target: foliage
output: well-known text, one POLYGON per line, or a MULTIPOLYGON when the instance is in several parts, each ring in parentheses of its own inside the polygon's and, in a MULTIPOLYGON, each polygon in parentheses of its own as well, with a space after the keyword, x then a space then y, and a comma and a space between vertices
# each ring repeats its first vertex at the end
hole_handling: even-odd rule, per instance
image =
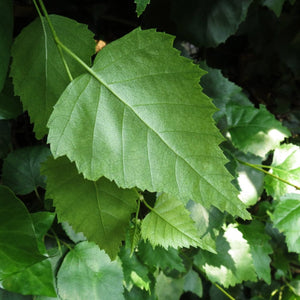
MULTIPOLYGON (((299 18, 299 2, 283 0, 231 1, 225 0, 203 1, 131 0, 130 12, 136 4, 136 16, 131 18, 143 26, 127 31, 122 37, 112 38, 105 26, 95 35, 114 40, 95 54, 94 33, 85 25, 65 16, 58 15, 57 7, 65 7, 62 1, 54 8, 36 0, 29 4, 36 18, 20 25, 17 14, 13 15, 12 0, 3 0, 0 5, 0 157, 1 161, 0 206, 0 299, 128 299, 272 299, 299 299, 300 245, 300 188, 299 157, 300 109, 295 104, 298 96, 299 36, 294 28, 299 18), (231 58, 218 59, 238 49, 239 65, 231 58), (13 20, 22 31, 16 30, 12 44, 13 20), (255 38, 252 30, 262 27, 255 38), (271 65, 276 62, 276 75, 271 65)), ((90 19, 97 20, 99 8, 123 6, 115 0, 96 4, 90 19)), ((133 23, 113 16, 113 20, 124 25, 133 23)))

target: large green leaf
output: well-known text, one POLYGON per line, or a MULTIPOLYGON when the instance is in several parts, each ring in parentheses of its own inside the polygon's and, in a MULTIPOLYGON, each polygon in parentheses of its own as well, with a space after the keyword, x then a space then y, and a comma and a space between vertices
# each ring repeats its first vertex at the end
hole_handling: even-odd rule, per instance
POLYGON ((213 248, 208 245, 200 239, 200 235, 197 231, 195 223, 190 216, 190 213, 180 201, 171 197, 166 194, 162 194, 157 199, 154 207, 150 213, 145 217, 142 223, 141 232, 143 238, 150 241, 153 246, 160 245, 166 249, 170 246, 174 248, 181 247, 189 247, 191 246, 200 247, 214 252, 213 248))
POLYGON ((122 283, 123 279, 122 268, 116 261, 112 262, 106 254, 95 245, 93 243, 83 242, 75 246, 75 248, 67 254, 57 275, 57 283, 59 295, 62 300, 75 300, 90 299, 105 300, 109 299, 120 300, 124 299, 123 294, 123 288, 122 283))
POLYGON ((43 172, 47 177, 47 196, 53 199, 59 221, 61 222, 66 221, 72 226, 75 231, 83 233, 89 241, 93 241, 108 253, 112 259, 117 255, 121 241, 125 239, 125 231, 130 219, 131 213, 135 211, 138 195, 135 190, 126 190, 119 188, 112 182, 103 177, 95 182, 84 179, 81 174, 78 174, 76 167, 65 157, 56 160, 50 159, 43 165, 43 172))
POLYGON ((225 42, 228 37, 236 32, 240 24, 246 17, 249 5, 251 4, 252 0, 212 0, 208 1, 204 0, 177 0, 172 2, 172 17, 177 26, 177 34, 181 39, 190 41, 197 45, 207 47, 214 47, 223 42, 225 42))
MULTIPOLYGON (((19 272, 5 278, 2 283, 2 286, 7 290, 23 294, 24 295, 35 295, 56 296, 54 285, 54 278, 51 264, 48 258, 44 260, 29 266, 23 270, 19 272)), ((45 235, 51 226, 54 219, 55 215, 54 213, 46 212, 38 212, 31 215, 32 220, 34 225, 35 231, 38 241, 38 246, 41 253, 46 254, 47 252, 43 240, 45 235)))
POLYGON ((21 271, 27 267, 45 259, 45 257, 40 254, 31 218, 24 204, 5 186, 0 186, 0 280, 14 273, 21 271))
POLYGON ((96 180, 103 175, 112 180, 122 187, 138 187, 143 190, 166 192, 186 201, 190 198, 207 206, 214 204, 222 211, 226 210, 232 214, 245 218, 249 217, 242 202, 237 198, 237 192, 230 183, 232 178, 224 167, 226 160, 217 145, 223 140, 211 119, 215 109, 211 102, 202 92, 198 83, 202 71, 189 60, 179 56, 179 52, 172 48, 173 37, 153 30, 136 29, 122 38, 112 43, 99 52, 92 69, 93 75, 87 74, 76 78, 66 89, 56 105, 48 123, 49 129, 48 141, 55 157, 66 155, 75 162, 78 169, 87 179, 96 180))
POLYGON ((40 174, 40 164, 47 159, 47 157, 51 154, 49 149, 45 146, 33 146, 19 149, 14 151, 10 153, 4 161, 2 179, 4 184, 8 186, 17 194, 27 194, 33 191, 40 186, 45 188, 45 177, 40 174))
MULTIPOLYGON (((272 167, 269 172, 295 185, 300 186, 300 149, 298 146, 291 144, 284 144, 279 147, 274 151, 273 160, 271 165, 272 167)), ((277 179, 270 176, 265 176, 265 188, 268 194, 272 196, 277 199, 285 194, 293 192, 297 190, 292 186, 285 183, 277 179)))
POLYGON ((240 231, 232 225, 229 225, 226 229, 224 233, 219 235, 216 240, 217 250, 217 254, 210 253, 206 251, 200 251, 195 257, 195 264, 205 272, 210 281, 221 283, 224 287, 233 286, 246 280, 256 281, 256 275, 250 251, 249 245, 242 235, 240 231))
MULTIPOLYGON (((13 59, 11 71, 16 94, 20 96, 24 109, 28 110, 32 122, 34 122, 34 129, 37 138, 41 138, 48 132, 46 125, 53 108, 59 97, 70 81, 57 47, 54 41, 49 27, 45 19, 37 19, 21 31, 21 34, 17 37, 13 45, 12 53, 13 59)), ((73 20, 61 16, 51 15, 50 19, 61 41, 72 50, 84 61, 90 65, 90 58, 94 51, 94 45, 93 34, 88 30, 86 25, 80 24, 73 20)), ((77 76, 83 72, 82 67, 70 57, 66 55, 64 56, 73 77, 77 76)))
POLYGON ((13 1, 9 0, 1 0, 0 3, 0 93, 2 89, 5 81, 5 80, 9 63, 10 55, 10 49, 12 40, 13 30, 13 1))
POLYGON ((271 271, 270 264, 271 260, 269 256, 273 251, 268 241, 271 237, 265 233, 264 226, 263 224, 257 221, 253 221, 250 225, 239 225, 239 229, 242 233, 244 238, 246 239, 250 246, 250 252, 252 256, 254 268, 259 278, 262 278, 266 283, 271 284, 271 271))
POLYGON ((230 103, 226 105, 226 113, 229 136, 234 146, 245 153, 249 152, 255 155, 263 157, 271 150, 278 146, 283 139, 291 135, 287 128, 282 126, 280 122, 275 119, 274 115, 267 110, 264 105, 260 105, 260 109, 248 106, 242 106, 230 103))
POLYGON ((289 251, 300 253, 300 234, 299 230, 300 226, 300 194, 288 194, 282 197, 281 196, 279 203, 276 205, 275 210, 272 216, 272 219, 276 228, 283 232, 286 237, 286 241, 289 251))

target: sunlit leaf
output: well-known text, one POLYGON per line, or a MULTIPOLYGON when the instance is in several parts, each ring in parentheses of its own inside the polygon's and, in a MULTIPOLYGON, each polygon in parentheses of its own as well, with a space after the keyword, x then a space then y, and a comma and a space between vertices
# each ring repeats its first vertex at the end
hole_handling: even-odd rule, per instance
MULTIPOLYGON (((20 96, 24 109, 28 111, 32 122, 34 122, 34 129, 37 138, 42 138, 48 131, 46 125, 54 105, 63 91, 70 82, 69 78, 58 49, 53 39, 48 23, 43 19, 43 24, 39 18, 24 28, 13 44, 12 53, 13 60, 11 68, 11 76, 12 76, 16 94, 20 96)), ((90 64, 90 58, 94 51, 94 46, 93 33, 88 30, 86 25, 80 24, 73 20, 61 16, 51 15, 50 19, 60 39, 64 44, 75 52, 85 63, 90 64)), ((82 67, 69 56, 65 54, 64 56, 71 73, 74 78, 83 72, 82 67)))
POLYGON ((232 178, 224 166, 227 161, 218 146, 224 139, 216 128, 212 118, 215 109, 210 100, 203 94, 199 85, 199 79, 203 72, 189 60, 183 57, 172 47, 173 37, 153 30, 137 29, 108 45, 98 53, 92 71, 94 75, 86 74, 75 79, 67 88, 56 105, 48 123, 49 129, 48 141, 55 157, 67 155, 71 161, 75 161, 78 169, 87 179, 96 180, 103 176, 115 181, 120 187, 129 188, 136 186, 143 190, 165 192, 185 201, 191 198, 207 207, 212 204, 222 211, 226 210, 230 213, 245 218, 250 218, 244 205, 237 197, 237 192, 230 182, 232 178))
POLYGON ((300 230, 299 232, 300 224, 300 194, 288 194, 282 197, 281 196, 279 203, 276 205, 275 210, 272 216, 272 219, 276 228, 283 232, 286 237, 286 241, 289 251, 294 252, 300 253, 300 230))
POLYGON ((250 247, 240 231, 232 225, 229 225, 225 230, 224 234, 220 234, 217 238, 216 243, 217 255, 206 251, 201 251, 195 256, 195 264, 205 272, 210 281, 220 283, 225 287, 232 286, 247 280, 256 281, 257 279, 251 255, 250 247))
MULTIPOLYGON (((284 144, 279 147, 274 151, 272 164, 271 165, 272 168, 269 171, 270 173, 283 179, 294 185, 300 186, 300 147, 292 144, 284 144)), ((292 193, 296 191, 296 188, 281 181, 271 176, 265 176, 265 188, 268 194, 272 196, 276 199, 288 193, 292 193)))
POLYGON ((125 231, 130 219, 131 213, 135 211, 138 195, 136 191, 132 190, 125 190, 117 187, 116 185, 105 178, 102 178, 95 182, 84 179, 77 171, 75 165, 65 157, 55 160, 51 159, 46 162, 43 167, 43 172, 47 177, 47 196, 53 199, 59 221, 61 222, 66 221, 71 225, 76 232, 82 232, 87 239, 96 243, 109 254, 112 259, 117 255, 121 241, 125 239, 125 231))
POLYGON ((123 300, 123 284, 122 286, 123 277, 122 268, 116 261, 112 262, 104 251, 100 250, 98 246, 92 243, 83 242, 75 246, 75 248, 67 254, 63 261, 57 276, 57 283, 59 295, 62 300, 75 300, 90 299, 105 300, 110 299, 119 300, 123 300))

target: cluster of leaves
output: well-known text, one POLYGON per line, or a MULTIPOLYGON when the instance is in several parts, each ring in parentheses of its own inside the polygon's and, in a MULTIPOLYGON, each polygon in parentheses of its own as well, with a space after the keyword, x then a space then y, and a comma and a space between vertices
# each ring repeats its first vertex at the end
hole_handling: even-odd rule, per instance
MULTIPOLYGON (((66 17, 48 14, 42 1, 33 1, 38 17, 21 31, 13 41, 13 5, 11 0, 2 0, 0 6, 0 131, 0 156, 2 169, 0 191, 0 299, 110 299, 185 299, 202 298, 221 299, 225 297, 256 300, 277 297, 281 299, 300 299, 300 232, 300 148, 296 142, 297 128, 283 125, 263 104, 255 106, 239 86, 225 78, 219 69, 209 67, 205 61, 197 59, 196 63, 184 56, 192 56, 194 47, 215 47, 224 42, 240 28, 251 10, 268 7, 279 18, 284 5, 296 7, 295 1, 274 0, 254 1, 225 0, 213 1, 172 1, 171 16, 177 25, 178 46, 184 55, 173 47, 174 36, 151 29, 145 30, 138 28, 108 45, 95 55, 93 34, 86 26, 66 17), (12 133, 17 121, 24 118, 26 110, 33 125, 35 140, 21 144, 12 133), (188 15, 180 13, 181 5, 187 5, 188 15)), ((138 16, 155 6, 155 1, 135 0, 138 16)), ((296 50, 300 41, 293 37, 290 41, 296 50)), ((297 76, 291 59, 291 72, 297 76)))

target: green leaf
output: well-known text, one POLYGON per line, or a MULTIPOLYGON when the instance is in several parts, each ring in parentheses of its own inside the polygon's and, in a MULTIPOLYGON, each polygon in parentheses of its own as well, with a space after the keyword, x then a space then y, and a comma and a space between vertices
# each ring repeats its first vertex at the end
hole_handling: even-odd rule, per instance
POLYGON ((155 288, 155 292, 158 300, 172 299, 173 300, 179 300, 181 295, 183 291, 184 284, 184 280, 183 278, 177 279, 172 278, 164 275, 161 271, 157 277, 157 280, 155 288))
POLYGON ((178 247, 189 247, 191 246, 200 247, 210 251, 214 251, 210 246, 205 244, 200 238, 194 222, 191 218, 189 212, 180 201, 171 197, 166 194, 162 194, 157 199, 154 207, 150 213, 145 217, 142 223, 141 232, 143 238, 150 241, 153 246, 160 245, 166 249, 169 247, 177 248, 178 247))
POLYGON ((19 149, 14 151, 10 153, 4 161, 3 168, 3 173, 2 177, 3 183, 9 187, 17 194, 23 195, 32 192, 40 186, 45 188, 45 177, 40 174, 40 167, 41 163, 45 161, 50 154, 50 150, 45 146, 33 146, 19 149))
POLYGON ((252 0, 215 0, 211 1, 201 0, 177 0, 172 2, 172 17, 178 28, 177 34, 181 39, 189 41, 199 46, 210 47, 215 47, 221 43, 225 42, 228 37, 236 32, 240 24, 246 17, 249 5, 251 4, 252 0))
POLYGON ((94 75, 85 74, 75 79, 64 92, 56 105, 48 123, 49 129, 48 141, 55 157, 67 155, 71 161, 75 161, 78 169, 87 179, 96 180, 102 176, 115 180, 118 186, 129 188, 136 186, 142 190, 166 192, 186 201, 190 198, 206 206, 215 205, 222 211, 226 210, 232 214, 245 218, 249 217, 242 202, 237 198, 237 192, 230 183, 232 178, 224 167, 226 160, 218 146, 223 139, 213 123, 212 114, 216 111, 209 99, 202 93, 198 81, 203 72, 189 60, 183 57, 172 47, 173 37, 153 30, 142 30, 138 28, 122 38, 108 45, 98 53, 92 71, 94 75))
POLYGON ((145 11, 146 7, 150 2, 150 0, 134 0, 134 1, 136 4, 136 12, 138 17, 145 11))
POLYGON ((149 269, 144 265, 145 261, 141 262, 138 258, 134 252, 131 256, 130 249, 126 247, 122 247, 120 250, 119 255, 120 259, 121 259, 124 277, 125 280, 128 286, 131 282, 140 288, 147 290, 149 290, 150 282, 148 275, 149 269), (138 279, 138 281, 136 280, 134 279, 138 279))
POLYGON ((213 207, 207 209, 200 204, 193 201, 189 201, 187 205, 187 209, 191 212, 190 213, 191 218, 195 221, 197 230, 199 235, 206 245, 209 245, 211 248, 216 249, 216 245, 215 242, 220 230, 224 223, 225 217, 220 211, 213 207))
POLYGON ((299 230, 300 226, 300 194, 288 194, 282 197, 281 197, 279 202, 276 206, 273 214, 271 217, 274 223, 274 227, 276 227, 279 231, 283 232, 286 237, 286 241, 289 251, 294 252, 300 253, 300 234, 299 230))
POLYGON ((268 241, 270 240, 270 236, 265 233, 264 226, 263 224, 257 221, 253 221, 250 225, 239 225, 238 229, 242 232, 244 238, 246 239, 250 246, 250 252, 252 256, 254 268, 259 278, 263 279, 267 284, 271 284, 271 273, 270 264, 271 260, 269 256, 273 251, 268 241))
POLYGON ((59 294, 62 300, 75 300, 90 299, 105 300, 109 299, 120 300, 124 299, 122 282, 123 278, 122 269, 119 263, 110 261, 109 257, 93 243, 82 242, 67 254, 57 275, 57 283, 59 294))
POLYGON ((186 293, 188 291, 192 292, 201 298, 203 293, 202 283, 201 279, 197 273, 191 269, 185 276, 184 279, 184 284, 183 289, 186 293))
MULTIPOLYGON (((11 76, 12 76, 16 94, 20 96, 24 109, 28 110, 32 122, 34 122, 34 130, 38 139, 42 138, 48 132, 46 125, 53 108, 59 97, 70 81, 57 47, 54 41, 49 26, 43 17, 43 25, 39 18, 24 28, 13 44, 12 53, 13 60, 11 68, 11 76)), ((95 46, 92 33, 88 30, 86 25, 80 24, 73 20, 53 14, 50 18, 60 40, 71 49, 84 61, 90 65, 90 58, 94 51, 95 46)), ((65 59, 74 78, 83 72, 82 67, 69 56, 65 54, 65 59)))
POLYGON ((244 106, 249 106, 253 107, 253 105, 242 91, 242 88, 238 86, 234 83, 230 81, 222 75, 221 70, 216 69, 208 67, 205 62, 200 62, 200 67, 208 72, 208 73, 201 77, 200 83, 203 88, 203 92, 211 98, 212 98, 214 104, 219 110, 215 112, 214 117, 215 121, 218 122, 224 117, 226 116, 226 105, 229 103, 236 104, 244 106))
POLYGON ((0 287, 0 300, 32 300, 32 297, 30 296, 25 296, 15 293, 10 292, 2 289, 0 287))
POLYGON ((225 230, 224 234, 220 234, 217 238, 216 242, 217 250, 217 255, 206 251, 200 251, 195 257, 195 264, 205 272, 209 280, 213 282, 217 282, 221 284, 225 287, 232 286, 247 280, 253 281, 257 280, 249 245, 243 237, 241 232, 231 224, 225 230))
POLYGON ((125 230, 129 223, 131 213, 135 211, 138 195, 135 190, 126 190, 119 188, 112 182, 103 177, 95 182, 84 179, 81 174, 78 174, 76 167, 65 157, 56 160, 50 159, 43 165, 43 172, 47 177, 47 196, 53 199, 59 222, 67 221, 71 225, 76 232, 82 232, 89 241, 93 241, 108 253, 111 258, 115 258, 118 252, 121 241, 125 239, 125 230))
POLYGON ((278 146, 283 139, 291 135, 287 128, 282 126, 280 122, 275 119, 274 115, 267 110, 264 105, 260 105, 260 109, 248 106, 243 106, 232 104, 228 104, 226 107, 226 112, 229 136, 234 146, 245 153, 249 152, 260 157, 264 157, 271 150, 278 146))
POLYGON ((1 0, 0 5, 0 93, 2 89, 6 78, 6 77, 10 56, 10 51, 13 34, 13 2, 10 0, 1 0))
MULTIPOLYGON (((3 287, 7 290, 23 294, 24 295, 43 295, 52 297, 56 296, 54 285, 54 278, 51 264, 49 259, 45 259, 30 266, 19 272, 5 278, 2 283, 3 287)), ((39 250, 41 253, 46 254, 46 249, 43 240, 44 236, 52 225, 55 215, 54 213, 46 212, 38 212, 31 215, 35 230, 35 233, 37 237, 39 250)))
POLYGON ((300 296, 300 279, 296 280, 291 281, 289 286, 290 286, 292 290, 295 295, 300 296))
POLYGON ((140 242, 137 253, 138 256, 143 263, 151 267, 159 268, 166 271, 170 271, 174 269, 180 272, 184 272, 185 268, 182 260, 179 255, 179 251, 173 248, 164 249, 163 247, 157 246, 154 249, 149 242, 140 242))
POLYGON ((12 83, 10 77, 6 82, 2 91, 0 94, 0 120, 7 119, 13 119, 15 118, 22 113, 22 106, 20 102, 19 98, 14 96, 13 88, 12 83))
POLYGON ((267 7, 274 12, 277 17, 278 17, 282 14, 281 13, 285 0, 264 0, 262 3, 263 5, 267 7))
POLYGON ((29 213, 23 203, 5 186, 0 186, 0 263, 0 280, 14 273, 21 271, 27 267, 45 259, 39 252, 34 229, 29 213))
MULTIPOLYGON (((298 146, 291 144, 284 144, 279 147, 274 151, 273 160, 271 166, 270 173, 300 187, 300 149, 298 146)), ((266 175, 265 178, 265 188, 268 195, 270 195, 276 199, 288 193, 292 193, 296 191, 294 187, 287 184, 271 176, 266 175)))
POLYGON ((154 292, 150 294, 150 293, 144 290, 140 289, 135 286, 133 286, 133 287, 129 292, 126 288, 124 294, 126 300, 157 300, 157 299, 154 292))

